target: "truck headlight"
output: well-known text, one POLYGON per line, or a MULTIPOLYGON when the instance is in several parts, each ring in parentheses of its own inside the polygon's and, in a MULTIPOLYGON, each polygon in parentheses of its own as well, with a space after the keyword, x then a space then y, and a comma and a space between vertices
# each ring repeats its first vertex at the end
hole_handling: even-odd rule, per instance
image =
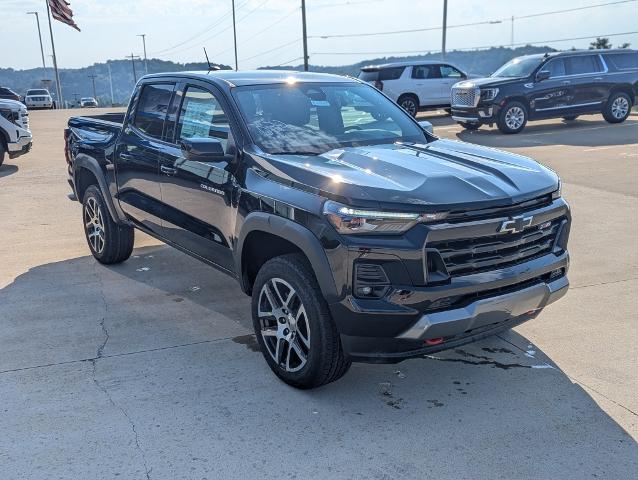
POLYGON ((323 212, 326 217, 338 232, 342 234, 396 234, 404 232, 421 222, 432 222, 443 219, 447 216, 447 212, 422 214, 416 213, 392 212, 361 209, 351 207, 328 200, 324 205, 323 212))
POLYGON ((499 89, 497 88, 488 88, 484 89, 481 89, 480 96, 481 100, 486 101, 490 101, 494 99, 498 95, 499 89))
POLYGON ((559 181, 557 191, 556 189, 553 193, 552 191, 552 200, 557 200, 555 199, 561 198, 562 192, 562 183, 563 182, 559 181))

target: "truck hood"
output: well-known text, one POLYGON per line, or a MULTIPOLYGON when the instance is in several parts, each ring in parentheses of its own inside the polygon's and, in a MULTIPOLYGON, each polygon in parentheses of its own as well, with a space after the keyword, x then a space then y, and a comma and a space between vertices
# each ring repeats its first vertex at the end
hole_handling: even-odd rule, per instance
POLYGON ((0 107, 9 108, 13 110, 14 111, 18 111, 22 109, 26 109, 25 105, 21 102, 15 100, 7 99, 0 99, 0 107))
POLYGON ((510 205, 553 192, 559 187, 559 179, 555 173, 527 157, 461 142, 439 139, 427 144, 392 144, 336 149, 320 155, 261 155, 255 158, 259 169, 287 183, 308 188, 328 197, 354 206, 384 208, 406 211, 465 210, 510 205))
POLYGON ((472 78, 459 82, 454 85, 456 87, 463 87, 467 88, 480 87, 496 87, 513 83, 517 83, 521 82, 522 78, 496 77, 483 77, 479 78, 472 78))

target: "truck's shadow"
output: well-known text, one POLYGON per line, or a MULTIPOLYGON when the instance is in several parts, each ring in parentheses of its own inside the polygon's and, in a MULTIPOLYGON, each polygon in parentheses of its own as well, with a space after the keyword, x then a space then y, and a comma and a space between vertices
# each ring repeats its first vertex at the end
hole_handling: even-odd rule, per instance
MULTIPOLYGON (((95 365, 93 375, 131 422, 154 475, 164 472, 189 472, 197 466, 190 457, 223 448, 225 461, 252 470, 235 452, 250 450, 251 461, 258 466, 273 455, 269 448, 251 448, 272 441, 274 448, 292 435, 306 456, 319 455, 331 464, 331 478, 423 478, 431 471, 446 472, 453 478, 580 478, 596 475, 600 478, 629 478, 635 473, 638 445, 588 394, 523 337, 512 332, 430 358, 413 360, 394 366, 355 365, 342 380, 319 390, 303 392, 286 387, 271 374, 251 338, 250 302, 234 281, 169 247, 137 248, 129 262, 107 268, 86 257, 42 265, 28 271, 0 290, 0 372, 0 390, 22 409, 7 414, 29 416, 47 409, 47 390, 78 392, 92 390, 91 365, 95 365), (77 370, 86 362, 86 376, 66 385, 55 380, 63 369, 77 370)), ((94 396, 69 395, 80 419, 95 409, 94 396)), ((55 432, 56 438, 72 437, 81 423, 55 432)), ((301 457, 292 455, 286 467, 300 468, 301 457)), ((50 436, 46 421, 37 428, 42 436, 50 436)), ((131 441, 114 435, 112 443, 131 441)))
POLYGON ((19 170, 18 166, 4 163, 0 168, 0 178, 6 177, 11 175, 15 173, 19 170))

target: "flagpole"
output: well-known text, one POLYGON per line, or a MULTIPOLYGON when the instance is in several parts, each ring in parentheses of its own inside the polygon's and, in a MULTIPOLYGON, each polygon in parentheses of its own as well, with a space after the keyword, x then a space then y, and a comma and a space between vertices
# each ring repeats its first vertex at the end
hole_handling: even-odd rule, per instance
POLYGON ((48 19, 50 34, 53 57, 54 69, 55 70, 57 95, 58 97, 57 108, 64 108, 64 104, 62 96, 62 91, 57 63, 57 58, 55 50, 54 40, 52 28, 51 15, 50 8, 48 0, 45 0, 47 8, 48 19))

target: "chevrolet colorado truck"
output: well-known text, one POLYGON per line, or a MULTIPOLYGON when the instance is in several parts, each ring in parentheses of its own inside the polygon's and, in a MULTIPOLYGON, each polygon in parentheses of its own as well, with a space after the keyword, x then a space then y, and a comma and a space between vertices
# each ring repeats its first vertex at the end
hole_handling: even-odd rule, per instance
POLYGON ((137 228, 233 277, 252 299, 252 318, 257 341, 271 370, 286 383, 299 388, 313 388, 341 378, 353 361, 392 363, 465 344, 535 318, 545 306, 565 295, 568 287, 570 208, 562 197, 558 175, 527 157, 436 137, 381 92, 360 80, 325 74, 273 71, 213 71, 146 75, 138 82, 126 113, 70 118, 65 134, 69 183, 82 207, 82 218, 89 250, 101 264, 124 262, 131 254, 137 228))
POLYGON ((7 153, 10 159, 16 158, 29 152, 32 146, 32 134, 29 128, 29 121, 27 109, 24 104, 18 101, 6 99, 0 99, 0 166, 2 165, 7 153))

